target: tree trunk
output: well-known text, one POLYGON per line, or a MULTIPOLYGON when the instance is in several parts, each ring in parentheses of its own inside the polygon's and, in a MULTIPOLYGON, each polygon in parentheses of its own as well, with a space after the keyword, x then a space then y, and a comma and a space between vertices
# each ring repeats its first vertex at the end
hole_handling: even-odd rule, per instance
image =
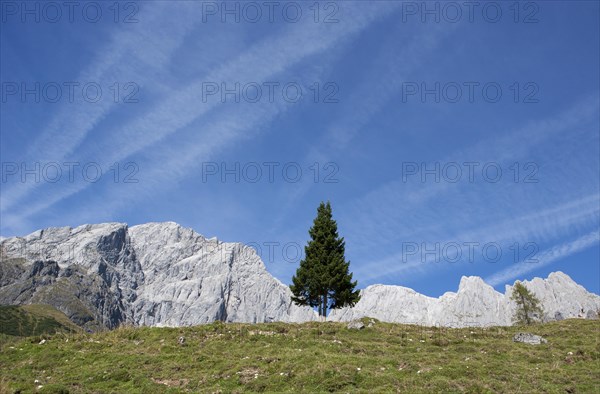
POLYGON ((527 303, 523 295, 521 293, 521 299, 524 312, 525 316, 525 321, 527 325, 530 325, 530 321, 529 312, 528 308, 527 303))
POLYGON ((323 296, 323 315, 326 319, 327 313, 327 294, 326 292, 323 296))

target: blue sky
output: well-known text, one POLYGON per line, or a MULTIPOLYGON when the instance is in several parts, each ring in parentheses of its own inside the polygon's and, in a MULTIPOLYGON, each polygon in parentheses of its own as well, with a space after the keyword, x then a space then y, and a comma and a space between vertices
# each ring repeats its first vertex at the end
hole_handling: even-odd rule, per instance
POLYGON ((600 158, 599 2, 587 1, 484 2, 472 10, 459 3, 423 2, 276 2, 272 9, 265 3, 168 1, 79 3, 72 11, 57 3, 1 1, 1 144, 2 166, 0 235, 24 235, 40 228, 117 221, 133 225, 153 221, 175 221, 206 236, 257 246, 269 271, 286 284, 290 282, 320 201, 330 200, 358 286, 380 283, 404 285, 434 297, 456 289, 462 275, 480 275, 502 292, 505 284, 561 270, 593 292, 600 293, 600 158))

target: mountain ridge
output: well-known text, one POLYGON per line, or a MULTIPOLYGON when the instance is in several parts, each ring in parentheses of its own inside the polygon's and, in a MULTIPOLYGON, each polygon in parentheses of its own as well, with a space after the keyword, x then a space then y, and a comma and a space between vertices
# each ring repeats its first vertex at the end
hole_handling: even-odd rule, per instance
MULTIPOLYGON (((143 326, 176 326, 202 324, 218 320, 233 322, 301 322, 318 319, 311 308, 295 306, 291 301, 290 288, 270 274, 253 248, 236 242, 223 242, 214 237, 209 238, 173 222, 153 222, 131 226, 124 223, 111 222, 73 227, 52 227, 35 231, 25 236, 7 238, 0 241, 0 304, 16 305, 46 302, 60 310, 81 326, 94 330, 128 324, 143 326)), ((372 285, 361 290, 362 298, 355 307, 332 311, 327 320, 344 321, 369 316, 383 321, 454 326, 479 325, 509 325, 514 306, 508 299, 512 286, 506 285, 504 295, 476 276, 462 276, 457 292, 447 292, 437 298, 426 296, 406 287, 390 285, 372 285)), ((536 278, 525 282, 541 300, 548 313, 547 319, 581 316, 581 307, 588 318, 600 309, 600 296, 590 293, 562 272, 555 272, 544 279, 536 278)))
MULTIPOLYGON (((352 308, 335 309, 328 318, 334 321, 347 321, 367 317, 373 317, 384 321, 396 323, 407 323, 434 326, 438 325, 455 327, 472 326, 504 326, 511 325, 515 307, 510 298, 513 286, 506 285, 504 294, 499 292, 478 276, 462 276, 457 292, 449 291, 438 297, 429 297, 404 286, 374 284, 361 290, 361 300, 352 308)), ((568 275, 560 271, 549 273, 548 279, 537 278, 522 281, 540 300, 546 314, 545 320, 558 320, 577 317, 596 318, 600 308, 600 296, 589 292, 582 286, 573 281, 568 275)))

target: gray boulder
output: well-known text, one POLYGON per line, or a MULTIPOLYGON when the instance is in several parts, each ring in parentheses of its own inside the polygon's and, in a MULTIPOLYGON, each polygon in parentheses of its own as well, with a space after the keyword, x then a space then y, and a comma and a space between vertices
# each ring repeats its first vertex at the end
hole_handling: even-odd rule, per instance
POLYGON ((513 340, 515 342, 528 343, 526 344, 538 345, 542 343, 547 343, 547 340, 540 336, 529 333, 518 333, 514 335, 513 340))
POLYGON ((596 312, 592 310, 588 310, 586 314, 586 319, 598 319, 598 312, 596 312))
POLYGON ((347 326, 348 329, 354 329, 358 330, 366 328, 365 327, 365 326, 360 320, 356 320, 349 323, 347 326))
POLYGON ((554 316, 554 320, 559 321, 564 320, 564 315, 563 317, 562 313, 557 311, 554 316))

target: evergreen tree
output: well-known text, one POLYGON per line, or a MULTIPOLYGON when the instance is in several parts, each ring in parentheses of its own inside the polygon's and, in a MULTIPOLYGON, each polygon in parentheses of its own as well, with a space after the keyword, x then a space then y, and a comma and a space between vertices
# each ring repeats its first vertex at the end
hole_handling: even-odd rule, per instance
POLYGON ((543 310, 540 305, 540 301, 536 298, 534 294, 529 291, 521 282, 517 281, 512 289, 511 300, 515 302, 517 307, 513 318, 513 322, 519 324, 524 324, 529 325, 538 320, 541 320, 543 315, 543 310))
POLYGON ((319 316, 326 316, 328 310, 348 306, 354 306, 359 299, 359 291, 355 289, 357 282, 352 280, 352 274, 349 270, 350 262, 345 260, 345 240, 339 237, 337 229, 337 223, 333 220, 331 207, 329 202, 321 203, 317 211, 317 215, 309 232, 311 239, 305 248, 305 258, 301 261, 296 273, 292 279, 293 283, 290 287, 293 293, 292 300, 298 305, 306 305, 318 308, 319 316))

